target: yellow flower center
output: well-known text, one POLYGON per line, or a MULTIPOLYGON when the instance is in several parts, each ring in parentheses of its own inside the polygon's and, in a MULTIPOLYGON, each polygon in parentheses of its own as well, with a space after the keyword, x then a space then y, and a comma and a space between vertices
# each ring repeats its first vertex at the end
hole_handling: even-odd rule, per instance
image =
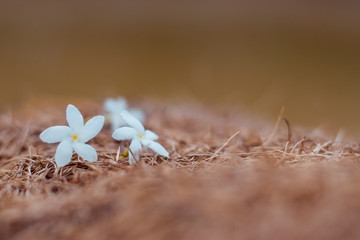
POLYGON ((138 134, 138 137, 141 139, 143 139, 144 136, 142 134, 138 134))
POLYGON ((73 135, 72 136, 72 140, 74 141, 78 140, 78 136, 79 135, 75 134, 73 135))

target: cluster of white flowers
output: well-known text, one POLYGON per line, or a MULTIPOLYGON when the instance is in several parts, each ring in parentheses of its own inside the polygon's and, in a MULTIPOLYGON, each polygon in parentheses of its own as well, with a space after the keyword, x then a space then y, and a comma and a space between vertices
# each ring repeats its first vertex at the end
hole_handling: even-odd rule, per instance
MULTIPOLYGON (((66 118, 69 126, 55 126, 48 128, 40 134, 40 138, 43 142, 50 143, 60 143, 57 148, 55 155, 55 161, 58 167, 66 166, 71 161, 74 151, 84 160, 92 162, 97 161, 97 153, 95 149, 86 143, 100 133, 106 119, 102 116, 95 116, 84 124, 84 120, 82 115, 78 109, 72 105, 68 105, 66 112, 66 118)), ((133 109, 128 111, 127 102, 123 97, 116 99, 109 99, 105 101, 104 108, 109 114, 108 116, 114 133, 112 137, 117 140, 122 141, 132 140, 129 149, 129 164, 136 164, 140 159, 140 153, 145 146, 160 155, 169 158, 169 154, 161 144, 154 142, 159 138, 156 134, 149 130, 146 131, 142 123, 145 119, 144 113, 138 109, 133 109)))

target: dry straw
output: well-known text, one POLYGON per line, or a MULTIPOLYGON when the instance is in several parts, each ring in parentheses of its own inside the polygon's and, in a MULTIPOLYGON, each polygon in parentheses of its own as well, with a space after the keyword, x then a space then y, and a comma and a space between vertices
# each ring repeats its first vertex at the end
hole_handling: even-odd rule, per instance
MULTIPOLYGON (((145 126, 159 134, 160 140, 172 156, 169 160, 146 152, 139 165, 129 166, 126 158, 121 157, 126 148, 111 138, 112 132, 108 126, 90 143, 99 151, 99 162, 91 163, 80 160, 74 155, 72 163, 62 168, 55 168, 53 156, 56 146, 42 143, 38 137, 42 130, 49 126, 65 123, 63 111, 65 104, 29 104, 14 112, 5 112, 0 117, 0 235, 2 239, 306 239, 360 239, 360 186, 359 147, 356 143, 344 144, 339 142, 341 135, 335 140, 325 136, 314 136, 302 129, 291 129, 287 119, 287 125, 280 122, 284 117, 282 112, 275 127, 257 123, 226 111, 207 110, 202 107, 177 104, 162 104, 154 102, 140 104, 149 117, 145 126)), ((101 113, 100 105, 83 102, 76 104, 86 117, 101 113)))

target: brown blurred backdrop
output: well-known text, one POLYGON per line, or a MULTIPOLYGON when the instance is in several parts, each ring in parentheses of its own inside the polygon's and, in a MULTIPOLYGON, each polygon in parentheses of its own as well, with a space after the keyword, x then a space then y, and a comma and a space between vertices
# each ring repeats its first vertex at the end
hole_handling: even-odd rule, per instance
POLYGON ((315 127, 325 124, 336 129, 341 126, 351 130, 351 134, 360 135, 360 93, 360 4, 356 1, 233 1, 229 0, 219 1, 109 1, 6 1, 0 2, 0 107, 15 106, 30 97, 83 97, 99 99, 109 96, 124 95, 128 97, 148 96, 161 99, 195 99, 213 105, 243 107, 270 120, 277 115, 281 106, 287 106, 287 115, 292 123, 315 127))

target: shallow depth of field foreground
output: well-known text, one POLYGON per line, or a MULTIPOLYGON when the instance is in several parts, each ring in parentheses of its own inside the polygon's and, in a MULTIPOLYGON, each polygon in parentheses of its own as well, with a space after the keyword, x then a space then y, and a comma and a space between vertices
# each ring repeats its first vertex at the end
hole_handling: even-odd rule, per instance
MULTIPOLYGON (((127 158, 121 157, 127 148, 111 138, 112 130, 106 125, 102 132, 89 143, 99 152, 99 161, 94 163, 85 162, 74 155, 71 164, 61 168, 55 168, 53 156, 57 145, 40 142, 39 135, 48 126, 65 124, 65 108, 68 103, 48 104, 28 104, 13 112, 4 112, 0 117, 0 237, 4 239, 218 239, 360 239, 360 166, 359 161, 360 149, 358 144, 341 143, 341 133, 336 140, 318 131, 311 131, 287 125, 283 118, 277 123, 264 123, 238 114, 210 109, 200 106, 139 102, 137 106, 143 109, 147 115, 145 126, 158 134, 160 143, 169 151, 171 158, 167 159, 145 152, 139 165, 129 166, 127 158)), ((76 105, 86 118, 103 113, 100 103, 83 102, 76 105)))

